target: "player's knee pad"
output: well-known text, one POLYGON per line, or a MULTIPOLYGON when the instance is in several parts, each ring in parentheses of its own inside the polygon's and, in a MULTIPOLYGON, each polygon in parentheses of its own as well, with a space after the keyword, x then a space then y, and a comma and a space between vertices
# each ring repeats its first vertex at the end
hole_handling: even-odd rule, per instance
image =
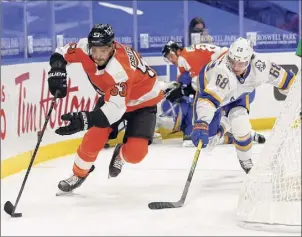
POLYGON ((122 155, 125 160, 129 163, 138 163, 144 159, 148 152, 148 139, 142 138, 138 138, 130 137, 127 139, 127 143, 124 144, 122 148, 122 155))
POLYGON ((251 126, 248 113, 246 109, 246 108, 239 106, 237 107, 235 107, 230 110, 228 115, 229 121, 231 125, 232 133, 235 138, 241 138, 247 136, 251 131, 251 126))

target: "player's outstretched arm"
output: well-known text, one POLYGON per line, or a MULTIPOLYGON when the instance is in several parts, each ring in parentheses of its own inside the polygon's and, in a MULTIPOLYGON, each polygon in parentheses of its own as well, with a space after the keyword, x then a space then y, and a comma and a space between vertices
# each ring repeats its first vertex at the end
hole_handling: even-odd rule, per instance
POLYGON ((282 94, 287 95, 289 90, 291 86, 295 80, 296 76, 295 75, 292 71, 286 71, 285 69, 273 62, 268 62, 269 67, 269 71, 268 82, 269 83, 275 86, 282 94))

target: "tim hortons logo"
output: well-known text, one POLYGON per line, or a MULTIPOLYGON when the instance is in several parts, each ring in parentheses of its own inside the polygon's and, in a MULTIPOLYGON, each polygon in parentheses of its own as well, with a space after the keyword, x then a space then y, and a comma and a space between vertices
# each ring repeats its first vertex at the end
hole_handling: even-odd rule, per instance
MULTIPOLYGON (((27 133, 34 132, 41 130, 50 107, 51 102, 53 98, 48 89, 46 81, 46 73, 44 69, 41 76, 42 80, 35 78, 36 82, 41 82, 40 88, 40 100, 34 103, 27 100, 29 93, 36 93, 36 89, 25 85, 30 80, 35 80, 30 77, 30 73, 26 72, 22 74, 15 78, 15 84, 18 88, 19 93, 18 97, 17 116, 17 135, 20 136, 27 133)), ((69 112, 82 111, 91 111, 95 105, 99 97, 96 93, 94 96, 88 98, 80 97, 76 95, 79 90, 79 86, 72 86, 72 81, 69 77, 67 87, 67 94, 65 98, 61 99, 57 99, 53 112, 52 112, 48 126, 52 129, 62 125, 61 115, 69 112)))

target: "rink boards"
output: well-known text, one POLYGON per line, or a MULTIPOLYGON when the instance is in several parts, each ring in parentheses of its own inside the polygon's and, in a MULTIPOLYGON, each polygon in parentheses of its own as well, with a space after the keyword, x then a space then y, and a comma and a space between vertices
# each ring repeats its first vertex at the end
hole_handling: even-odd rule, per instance
MULTIPOLYGON (((47 74, 49 70, 49 64, 46 62, 23 64, 1 66, 1 72, 2 83, 1 86, 1 108, 0 112, 1 126, 1 178, 19 172, 27 167, 37 140, 37 133, 42 127, 51 102, 52 96, 48 93, 47 74)), ((62 156, 74 153, 80 143, 84 132, 79 133, 72 136, 65 137, 56 135, 53 130, 62 125, 60 118, 61 115, 67 112, 79 110, 92 110, 97 100, 98 96, 89 82, 80 65, 75 64, 68 67, 68 93, 66 98, 59 100, 52 114, 40 148, 37 156, 35 164, 62 156)), ((259 130, 271 129, 282 105, 284 99, 281 95, 277 94, 273 87, 269 85, 264 85, 257 88, 255 101, 251 106, 251 122, 254 129, 259 130)), ((174 66, 168 64, 160 57, 145 57, 145 60, 157 71, 159 80, 166 81, 175 80, 177 72, 174 66)), ((294 71, 300 66, 300 59, 292 53, 278 53, 262 54, 267 58, 294 71)), ((160 131, 165 135, 169 133, 173 122, 161 123, 160 131)), ((158 104, 158 115, 163 114, 169 110, 169 107, 158 104)), ((113 146, 116 142, 116 140, 110 142, 113 146)), ((174 137, 180 135, 178 132, 174 137)), ((123 136, 121 134, 117 140, 123 136)), ((169 116, 165 119, 169 120, 169 116)))

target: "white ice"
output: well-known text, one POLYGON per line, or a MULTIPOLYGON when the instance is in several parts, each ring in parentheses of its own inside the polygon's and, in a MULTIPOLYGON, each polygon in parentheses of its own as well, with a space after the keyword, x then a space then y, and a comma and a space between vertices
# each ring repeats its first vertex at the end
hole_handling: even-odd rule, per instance
MULTIPOLYGON (((235 151, 232 145, 223 145, 218 147, 210 154, 201 153, 185 205, 179 209, 152 210, 148 209, 148 203, 154 201, 177 201, 180 197, 184 187, 195 151, 195 148, 182 148, 180 140, 165 140, 163 144, 156 144, 149 147, 149 154, 142 163, 134 165, 126 164, 119 177, 108 179, 108 167, 113 149, 104 150, 97 159, 95 170, 73 196, 56 197, 57 182, 71 174, 73 156, 68 156, 41 164, 32 169, 22 197, 16 211, 24 213, 22 218, 12 218, 3 211, 4 202, 9 200, 14 203, 25 173, 25 171, 1 180, 1 234, 7 236, 29 235, 52 236, 76 235, 81 236, 114 236, 156 235, 167 236, 201 235, 264 236, 284 236, 284 233, 263 232, 244 229, 237 226, 235 214, 242 181, 245 175, 238 162, 235 151)), ((263 146, 256 144, 253 150, 255 161, 258 157, 263 146)))

